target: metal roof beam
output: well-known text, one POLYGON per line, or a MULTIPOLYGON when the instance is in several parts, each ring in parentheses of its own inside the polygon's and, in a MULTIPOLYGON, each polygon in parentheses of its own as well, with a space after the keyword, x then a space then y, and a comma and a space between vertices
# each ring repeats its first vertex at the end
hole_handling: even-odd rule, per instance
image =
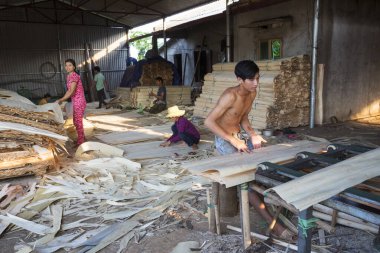
MULTIPOLYGON (((146 9, 157 13, 161 15, 162 15, 163 18, 165 16, 165 13, 162 12, 154 9, 147 6, 142 5, 134 2, 130 0, 123 0, 126 2, 133 4, 142 8, 142 9, 146 9)), ((151 4, 152 5, 153 5, 163 0, 158 0, 160 1, 157 1, 151 4)))
POLYGON ((3 4, 0 5, 0 11, 2 10, 6 10, 8 9, 20 7, 22 8, 26 6, 32 6, 37 3, 49 2, 52 0, 46 0, 36 1, 33 0, 29 1, 21 2, 15 5, 3 4))
MULTIPOLYGON (((68 1, 62 0, 56 0, 62 4, 67 6, 71 8, 71 9, 75 9, 77 11, 82 13, 89 13, 96 16, 100 17, 104 19, 109 20, 113 22, 117 23, 123 26, 129 28, 127 29, 131 28, 131 27, 125 24, 121 23, 114 19, 101 14, 98 14, 97 11, 91 10, 81 9, 83 8, 73 6, 73 7, 66 3, 68 1)), ((90 0, 85 0, 85 2, 82 2, 80 6, 82 6, 90 0)), ((63 10, 67 11, 67 9, 57 9, 59 10, 63 10)), ((106 13, 106 11, 103 12, 106 13)), ((108 12, 110 13, 109 10, 108 12)), ((68 10, 70 10, 69 8, 68 10)))
MULTIPOLYGON (((60 20, 59 22, 63 22, 64 21, 78 12, 81 6, 85 4, 91 0, 85 0, 85 1, 80 3, 77 7, 75 7, 77 9, 70 14, 60 20)), ((74 9, 74 6, 73 7, 72 2, 71 0, 71 5, 74 9)))
MULTIPOLYGON (((139 12, 141 10, 145 8, 146 7, 140 7, 142 8, 137 8, 134 12, 126 13, 126 14, 116 18, 116 20, 119 20, 127 16, 132 14, 133 15, 159 15, 157 16, 162 17, 162 15, 160 14, 147 14, 139 12)), ((151 4, 153 5, 157 3, 162 1, 163 0, 159 0, 153 3, 151 4)))

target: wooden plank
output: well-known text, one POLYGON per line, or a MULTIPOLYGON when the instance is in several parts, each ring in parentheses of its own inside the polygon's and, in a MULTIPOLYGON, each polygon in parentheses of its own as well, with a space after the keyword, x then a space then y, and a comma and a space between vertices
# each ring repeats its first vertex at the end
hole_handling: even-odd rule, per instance
POLYGON ((259 149, 253 150, 253 152, 249 154, 245 153, 243 154, 237 153, 229 155, 211 158, 199 161, 195 161, 182 163, 182 167, 189 170, 193 174, 200 175, 230 187, 254 180, 255 178, 255 173, 257 166, 261 163, 266 161, 275 163, 285 161, 294 158, 296 154, 302 151, 319 152, 328 145, 328 142, 297 141, 292 143, 280 144, 270 146, 259 149))
POLYGON ((315 109, 316 107, 315 116, 315 124, 322 125, 323 123, 323 92, 324 72, 324 64, 318 64, 317 70, 316 95, 316 101, 315 99, 316 104, 315 109))
POLYGON ((270 189, 267 191, 275 191, 283 199, 288 203, 292 204, 299 210, 303 210, 310 206, 325 200, 351 187, 369 179, 380 175, 379 165, 380 163, 380 148, 375 149, 358 155, 322 169, 270 189), (324 186, 324 188, 320 187, 322 181, 324 186), (365 173, 363 173, 363 168, 365 168, 365 173))
POLYGON ((36 153, 32 153, 29 151, 12 151, 14 152, 10 152, 0 153, 0 160, 1 162, 12 161, 16 159, 24 158, 38 155, 36 153))
POLYGON ((24 157, 17 159, 16 159, 9 161, 2 161, 0 164, 0 171, 7 170, 9 169, 23 167, 28 165, 43 164, 51 164, 54 159, 53 155, 48 159, 43 159, 40 157, 36 155, 37 156, 25 157, 24 159, 24 157))
POLYGON ((81 144, 76 151, 75 156, 79 160, 83 154, 89 151, 94 151, 98 154, 102 154, 103 156, 112 157, 119 157, 123 156, 124 151, 121 149, 105 144, 97 142, 86 142, 82 144, 81 144))
MULTIPOLYGON (((125 151, 125 157, 132 160, 136 160, 157 158, 170 157, 174 157, 178 155, 185 155, 194 150, 186 145, 173 144, 168 147, 162 147, 158 146, 163 142, 161 141, 152 141, 148 142, 137 143, 119 146, 119 147, 125 151)), ((201 141, 198 145, 199 150, 203 150, 211 148, 213 142, 209 141, 201 141)))
POLYGON ((8 115, 1 113, 0 114, 0 121, 3 121, 17 123, 42 129, 53 132, 58 134, 62 134, 64 132, 62 128, 61 127, 53 126, 33 120, 20 117, 12 116, 13 115, 8 115))
POLYGON ((133 130, 121 132, 113 132, 106 134, 95 136, 100 140, 108 144, 112 145, 134 143, 151 140, 163 140, 168 137, 172 134, 171 127, 172 124, 165 124, 165 125, 146 127, 138 128, 133 130))
MULTIPOLYGON (((49 164, 36 164, 34 165, 29 165, 24 167, 7 169, 1 170, 0 177, 0 179, 3 179, 17 177, 29 175, 36 175, 41 176, 45 174, 47 169, 48 169, 49 165, 49 164)), ((50 166, 52 166, 52 164, 50 164, 50 166)))
POLYGON ((22 132, 26 134, 39 135, 41 135, 49 137, 54 139, 67 141, 69 137, 61 135, 45 130, 21 124, 8 122, 0 122, 0 131, 3 130, 13 130, 22 132))

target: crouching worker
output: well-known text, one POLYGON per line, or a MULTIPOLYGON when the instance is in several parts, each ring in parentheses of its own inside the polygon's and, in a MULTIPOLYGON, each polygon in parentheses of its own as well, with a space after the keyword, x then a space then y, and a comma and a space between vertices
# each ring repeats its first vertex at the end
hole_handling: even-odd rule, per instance
POLYGON ((152 96, 156 98, 155 102, 154 100, 154 104, 148 111, 149 113, 156 114, 166 110, 167 107, 166 102, 166 94, 167 96, 166 88, 164 85, 163 80, 161 77, 157 77, 156 80, 156 84, 159 88, 158 89, 157 94, 155 94, 152 92, 149 93, 149 96, 152 96))
POLYGON ((164 142, 159 145, 163 147, 167 147, 174 143, 180 142, 185 143, 190 147, 192 147, 194 150, 198 148, 197 144, 199 143, 200 138, 200 134, 196 128, 188 119, 183 116, 185 114, 185 110, 179 110, 178 106, 173 106, 168 109, 168 113, 166 117, 171 118, 174 122, 171 128, 173 133, 171 137, 164 142))

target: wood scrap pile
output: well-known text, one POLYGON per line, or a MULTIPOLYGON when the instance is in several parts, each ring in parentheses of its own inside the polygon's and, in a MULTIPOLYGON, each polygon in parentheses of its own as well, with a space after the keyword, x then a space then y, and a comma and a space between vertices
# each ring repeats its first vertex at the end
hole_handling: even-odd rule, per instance
MULTIPOLYGON (((256 62, 260 69, 260 80, 256 98, 252 106, 252 109, 249 115, 249 119, 254 128, 263 129, 270 127, 275 128, 294 127, 308 124, 309 106, 310 61, 309 56, 304 55, 284 59, 271 61, 258 61, 256 62)), ((220 96, 226 88, 237 86, 236 77, 234 73, 235 63, 224 63, 213 65, 213 72, 206 75, 204 84, 201 96, 196 100, 195 105, 194 116, 203 117, 207 117, 208 113, 214 108, 220 96)))
MULTIPOLYGON (((69 251, 78 250, 82 252, 96 252, 119 240, 119 252, 124 250, 131 239, 140 234, 145 235, 149 230, 161 228, 158 219, 184 198, 194 198, 190 190, 195 182, 202 182, 197 179, 183 172, 178 163, 170 161, 152 163, 144 168, 139 164, 121 157, 101 158, 67 165, 65 170, 62 174, 46 176, 39 186, 31 185, 26 194, 10 204, 0 212, 0 234, 11 224, 33 233, 33 237, 26 242, 22 240, 14 248, 23 252, 53 252, 64 248, 69 251)), ((2 193, 8 191, 9 185, 0 192, 2 193)))
POLYGON ((151 86, 155 84, 155 79, 158 77, 162 77, 164 85, 169 86, 173 85, 172 84, 173 78, 173 72, 171 64, 167 62, 161 61, 155 61, 157 62, 148 63, 143 65, 142 69, 142 73, 141 77, 139 81, 142 86, 151 86))
MULTIPOLYGON (((6 98, 2 98, 0 104, 0 171, 0 179, 5 178, 16 177, 29 174, 43 175, 47 170, 56 164, 55 157, 55 153, 59 150, 64 149, 64 142, 68 139, 64 135, 64 131, 61 122, 57 122, 56 115, 50 112, 39 112, 30 108, 34 109, 32 104, 6 98), (17 103, 18 107, 12 106, 17 103)), ((44 106, 47 107, 58 107, 58 104, 44 106)))

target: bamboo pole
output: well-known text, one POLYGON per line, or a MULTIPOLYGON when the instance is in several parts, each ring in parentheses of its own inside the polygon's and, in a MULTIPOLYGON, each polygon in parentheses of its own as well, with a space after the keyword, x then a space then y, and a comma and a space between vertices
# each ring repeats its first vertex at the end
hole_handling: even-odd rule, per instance
POLYGON ((242 229, 243 227, 243 233, 242 231, 243 237, 243 243, 244 249, 246 249, 251 245, 250 230, 249 208, 249 206, 248 185, 249 184, 245 183, 240 185, 240 203, 241 209, 240 207, 241 225, 242 229))
MULTIPOLYGON (((368 231, 374 233, 378 233, 379 229, 378 225, 377 227, 361 223, 359 223, 347 220, 337 217, 336 220, 337 224, 340 224, 346 226, 363 230, 368 231)), ((325 214, 317 211, 313 211, 313 215, 314 217, 328 221, 332 221, 332 219, 333 219, 331 215, 325 214)))
POLYGON ((215 196, 214 200, 215 216, 216 230, 218 235, 221 235, 220 222, 220 208, 219 204, 220 198, 219 190, 219 186, 218 184, 215 188, 215 193, 214 191, 215 196))
POLYGON ((207 201, 208 217, 209 231, 211 231, 211 204, 210 193, 210 189, 207 187, 206 189, 207 201))
POLYGON ((211 195, 211 199, 210 216, 210 221, 211 225, 210 228, 210 232, 215 233, 216 233, 216 221, 215 208, 215 204, 216 200, 215 199, 216 197, 215 192, 217 188, 218 190, 218 183, 214 182, 212 184, 211 195))

